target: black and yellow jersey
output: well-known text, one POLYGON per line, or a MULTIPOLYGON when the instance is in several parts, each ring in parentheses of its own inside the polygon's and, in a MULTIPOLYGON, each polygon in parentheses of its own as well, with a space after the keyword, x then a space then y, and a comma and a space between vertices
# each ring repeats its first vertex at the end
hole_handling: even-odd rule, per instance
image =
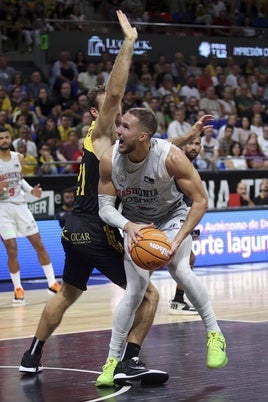
POLYGON ((77 180, 76 197, 76 201, 74 211, 85 213, 92 215, 98 215, 98 193, 99 171, 99 159, 95 156, 94 149, 92 143, 91 134, 95 124, 95 121, 93 121, 88 131, 88 133, 84 141, 82 161, 81 159, 80 168, 77 180))

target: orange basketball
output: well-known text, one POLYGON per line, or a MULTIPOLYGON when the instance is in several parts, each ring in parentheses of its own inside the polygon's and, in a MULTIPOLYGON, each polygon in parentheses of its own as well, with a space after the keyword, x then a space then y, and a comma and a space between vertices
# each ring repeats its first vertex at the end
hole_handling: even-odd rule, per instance
POLYGON ((168 252, 171 248, 171 244, 169 240, 165 234, 160 230, 153 228, 146 228, 141 230, 143 237, 139 239, 137 244, 134 244, 131 253, 132 260, 140 267, 147 270, 155 270, 160 268, 164 266, 166 262, 170 259, 168 252))

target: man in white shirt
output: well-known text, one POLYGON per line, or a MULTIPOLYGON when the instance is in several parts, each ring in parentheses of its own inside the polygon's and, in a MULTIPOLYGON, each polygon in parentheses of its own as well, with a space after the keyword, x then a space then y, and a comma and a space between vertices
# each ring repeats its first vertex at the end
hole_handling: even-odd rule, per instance
POLYGON ((37 147, 34 141, 31 140, 32 135, 29 126, 25 125, 22 125, 19 130, 19 138, 15 139, 12 143, 13 146, 15 151, 17 152, 18 143, 22 140, 26 142, 27 148, 27 155, 30 155, 35 157, 36 159, 38 155, 37 148, 37 147))
POLYGON ((212 137, 213 133, 213 127, 211 128, 207 128, 204 133, 205 133, 203 137, 201 139, 201 144, 200 157, 207 161, 208 166, 206 167, 209 169, 214 169, 215 167, 216 162, 219 156, 219 141, 216 139, 212 137))
POLYGON ((87 89, 89 90, 95 86, 96 86, 97 75, 96 72, 96 67, 95 63, 91 62, 89 62, 87 66, 87 71, 79 73, 78 78, 78 82, 79 88, 80 90, 87 89))
POLYGON ((187 84, 183 86, 182 87, 179 94, 180 98, 188 102, 191 97, 194 97, 200 100, 200 93, 196 86, 196 77, 192 74, 188 76, 187 80, 187 84))
POLYGON ((173 119, 174 119, 169 125, 167 129, 167 138, 174 138, 179 137, 187 133, 191 129, 191 125, 187 122, 185 120, 185 112, 183 108, 179 108, 174 111, 173 115, 173 119))

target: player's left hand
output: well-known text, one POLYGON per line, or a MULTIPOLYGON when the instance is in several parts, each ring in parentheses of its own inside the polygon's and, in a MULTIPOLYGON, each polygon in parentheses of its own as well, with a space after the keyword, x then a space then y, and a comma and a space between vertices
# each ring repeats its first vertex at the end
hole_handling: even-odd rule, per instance
POLYGON ((40 184, 38 184, 34 186, 31 192, 31 194, 35 196, 36 197, 40 198, 42 194, 42 187, 41 189, 40 184))
POLYGON ((214 116, 209 114, 207 114, 203 116, 194 124, 193 128, 195 132, 195 135, 196 137, 200 135, 206 128, 210 128, 213 127, 214 116))

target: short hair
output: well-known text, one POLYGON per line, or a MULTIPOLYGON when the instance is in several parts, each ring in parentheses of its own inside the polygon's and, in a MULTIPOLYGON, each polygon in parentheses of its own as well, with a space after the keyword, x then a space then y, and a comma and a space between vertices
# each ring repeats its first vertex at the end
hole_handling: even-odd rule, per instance
POLYGON ((149 134, 150 138, 154 135, 157 130, 158 124, 157 120, 154 113, 149 110, 145 108, 130 108, 127 113, 129 113, 134 116, 139 120, 139 125, 143 132, 144 131, 145 131, 149 134))
POLYGON ((99 110, 99 106, 97 100, 97 96, 101 94, 104 94, 106 90, 104 83, 103 85, 98 85, 94 87, 88 91, 87 96, 88 105, 89 109, 91 108, 95 108, 98 110, 99 110))
POLYGON ((9 129, 3 126, 0 126, 0 133, 5 132, 9 132, 9 135, 10 133, 9 129))

